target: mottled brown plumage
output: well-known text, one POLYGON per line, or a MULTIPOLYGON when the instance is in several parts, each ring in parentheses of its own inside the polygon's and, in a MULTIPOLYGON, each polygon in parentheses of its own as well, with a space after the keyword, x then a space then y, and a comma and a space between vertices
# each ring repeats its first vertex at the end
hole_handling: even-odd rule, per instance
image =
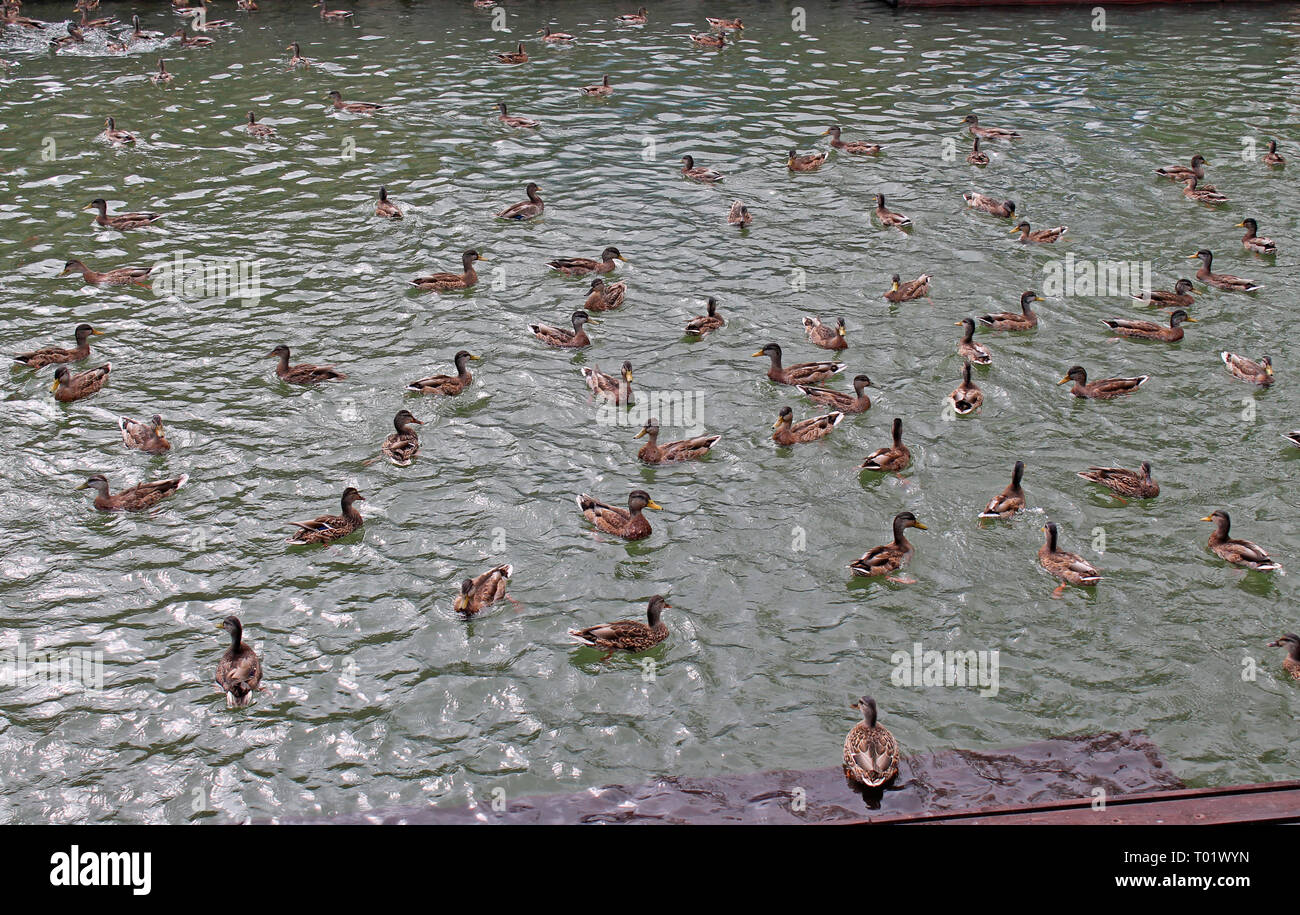
POLYGON ((863 697, 850 705, 861 712, 863 720, 854 726, 846 736, 843 749, 843 768, 846 777, 869 788, 881 788, 897 776, 900 757, 898 742, 887 728, 877 722, 877 706, 873 697, 863 697))
POLYGON ((251 703, 254 692, 260 689, 263 676, 262 664, 253 648, 242 640, 243 628, 239 618, 230 615, 216 627, 230 633, 232 643, 219 662, 215 677, 216 686, 225 693, 228 708, 245 707, 251 703))
POLYGON ((671 608, 662 595, 655 595, 650 601, 647 610, 647 622, 632 620, 620 620, 578 630, 570 630, 570 634, 587 645, 605 650, 607 659, 615 651, 638 653, 648 650, 666 639, 669 631, 661 618, 662 610, 671 608))
POLYGON ((651 535, 651 523, 642 515, 643 509, 661 510, 661 506, 654 502, 645 491, 637 489, 630 492, 627 509, 608 504, 585 494, 577 496, 577 503, 584 518, 600 530, 628 540, 641 540, 651 535))

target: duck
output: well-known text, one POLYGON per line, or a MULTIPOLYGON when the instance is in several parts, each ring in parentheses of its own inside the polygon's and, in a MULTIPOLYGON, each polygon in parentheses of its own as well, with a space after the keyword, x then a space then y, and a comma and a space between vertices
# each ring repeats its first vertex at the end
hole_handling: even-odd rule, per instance
POLYGON ((731 19, 706 17, 706 21, 711 28, 719 30, 742 30, 745 28, 741 19, 737 18, 731 19))
POLYGON ((1169 326, 1164 326, 1151 321, 1120 319, 1104 319, 1100 322, 1115 332, 1117 336, 1132 339, 1141 339, 1165 342, 1178 342, 1184 338, 1184 330, 1180 325, 1185 322, 1196 323, 1196 319, 1190 317, 1184 309, 1177 309, 1170 316, 1169 326))
POLYGON ((418 277, 410 284, 426 292, 448 291, 471 288, 478 283, 478 275, 474 267, 476 262, 486 259, 474 249, 463 251, 462 258, 463 271, 459 274, 444 272, 418 277))
POLYGON ((1282 437, 1296 447, 1300 448, 1300 429, 1286 433, 1282 433, 1282 437))
POLYGON ((1148 294, 1131 296, 1136 300, 1151 306, 1158 306, 1168 308, 1181 308, 1185 309, 1194 303, 1193 290, 1194 286, 1190 279, 1182 278, 1176 282, 1173 290, 1153 290, 1148 294))
POLYGON ((627 509, 613 506, 585 494, 577 496, 577 503, 584 518, 600 530, 631 541, 644 539, 652 534, 650 523, 642 514, 644 509, 662 510, 662 506, 653 501, 645 490, 636 489, 629 494, 627 509))
POLYGON ((359 101, 345 102, 338 90, 332 90, 327 94, 335 109, 351 113, 368 115, 383 110, 386 106, 381 104, 359 101))
POLYGON ((752 222, 752 216, 747 206, 741 200, 734 200, 730 206, 728 213, 728 224, 741 227, 748 227, 752 222))
POLYGON ((980 138, 975 135, 972 150, 968 155, 966 160, 969 164, 979 166, 984 166, 989 164, 990 160, 988 155, 980 150, 979 146, 980 138))
POLYGON ((144 483, 122 490, 115 494, 110 493, 108 479, 102 474, 91 475, 82 485, 77 487, 78 490, 94 489, 96 493, 93 503, 95 509, 102 512, 117 512, 121 511, 136 512, 143 511, 152 507, 166 498, 174 494, 188 482, 189 476, 184 474, 177 478, 144 483))
POLYGON ((129 449, 142 451, 149 454, 160 454, 171 449, 171 444, 167 437, 161 415, 155 414, 148 424, 124 416, 119 418, 118 424, 124 446, 129 449))
POLYGON ((381 451, 395 466, 409 466, 420 451, 419 435, 410 427, 414 425, 423 425, 423 422, 417 419, 406 409, 397 412, 393 419, 394 431, 387 436, 381 447, 381 451))
POLYGON ((520 64, 528 62, 529 58, 522 42, 518 42, 518 47, 516 52, 508 52, 496 54, 498 61, 509 64, 520 64))
POLYGON ((1285 159, 1281 154, 1277 152, 1277 145, 1275 140, 1269 140, 1266 154, 1263 158, 1264 163, 1271 167, 1284 167, 1285 163, 1285 159))
POLYGON ((576 630, 570 630, 569 634, 587 646, 606 650, 602 661, 606 660, 616 651, 639 653, 653 648, 668 637, 669 631, 662 620, 662 611, 671 607, 662 595, 656 595, 651 598, 647 608, 647 623, 634 620, 621 620, 576 630))
POLYGON ((976 114, 968 114, 963 120, 963 124, 967 125, 969 131, 972 136, 985 139, 1015 139, 1020 137, 1019 133, 1014 130, 1003 128, 981 126, 976 114))
POLYGON ((79 362, 89 357, 90 353, 89 337, 103 334, 85 322, 76 326, 74 330, 75 348, 64 348, 53 346, 15 355, 12 360, 33 369, 38 369, 51 365, 79 362))
POLYGON ((991 313, 979 316, 978 320, 983 324, 994 329, 1011 331, 1028 330, 1038 326, 1038 316, 1031 306, 1032 302, 1044 300, 1032 291, 1025 291, 1021 296, 1021 313, 1005 312, 991 313))
POLYGON ((786 385, 809 384, 819 382, 843 371, 847 364, 827 361, 801 363, 785 368, 782 364, 782 349, 777 343, 768 343, 760 350, 752 354, 753 357, 768 356, 770 360, 770 366, 766 376, 773 382, 786 385))
POLYGON ((878 155, 884 147, 880 145, 858 140, 850 141, 842 141, 842 129, 838 126, 830 126, 822 135, 831 137, 830 144, 832 148, 851 154, 870 155, 878 155))
POLYGON ((717 300, 711 296, 706 300, 706 314, 693 317, 688 321, 685 327, 686 334, 698 337, 702 337, 713 331, 725 326, 725 319, 717 313, 717 300))
POLYGON ((899 303, 923 297, 929 298, 930 292, 929 282, 934 277, 929 274, 923 274, 913 281, 902 282, 899 274, 893 274, 891 278, 891 288, 883 296, 887 301, 899 303))
POLYGON ((385 186, 379 187, 379 197, 376 205, 375 214, 377 217, 390 219, 400 219, 404 218, 404 214, 400 208, 389 200, 388 193, 385 186))
POLYGON ((807 172, 817 170, 827 159, 827 152, 802 155, 797 153, 796 148, 790 148, 787 157, 787 166, 790 171, 807 172))
POLYGON ((249 111, 247 114, 247 120, 243 127, 246 132, 251 136, 258 138, 269 138, 275 136, 276 132, 274 128, 268 125, 257 123, 254 111, 249 111))
POLYGON ((692 33, 690 36, 692 42, 699 46, 715 49, 720 49, 724 48, 726 44, 725 35, 721 34, 712 34, 704 33, 696 34, 692 33))
POLYGON ((1058 544, 1058 527, 1055 522, 1048 522, 1042 529, 1046 535, 1045 543, 1038 551, 1039 562, 1042 567, 1062 582, 1055 590, 1052 596, 1058 598, 1062 595, 1068 585, 1087 587, 1095 586, 1101 579, 1100 573, 1094 565, 1077 554, 1059 549, 1058 544))
POLYGON ((498 219, 521 220, 531 219, 541 215, 544 211, 544 203, 539 194, 540 187, 535 183, 531 182, 525 188, 527 200, 512 205, 495 214, 498 219))
POLYGON ((1197 259, 1201 260, 1201 266, 1195 275, 1198 280, 1205 284, 1225 291, 1252 292, 1265 288, 1263 286, 1233 275, 1217 274, 1212 271, 1212 252, 1207 249, 1200 249, 1194 254, 1188 255, 1188 259, 1197 259))
POLYGON ((73 375, 65 365, 59 365, 55 372, 52 389, 56 401, 67 403, 82 399, 98 392, 107 383, 111 370, 111 363, 107 363, 102 366, 90 369, 73 375))
POLYGON ((594 97, 607 97, 613 94, 613 90, 610 84, 609 75, 604 75, 601 83, 597 84, 580 87, 580 90, 584 95, 594 97))
POLYGON ((587 385, 595 395, 614 404, 630 405, 632 401, 632 389, 633 375, 631 363, 625 360, 618 376, 607 374, 594 367, 583 367, 580 371, 587 385))
POLYGON ((507 126, 512 128, 529 129, 540 127, 540 122, 527 117, 508 115, 506 103, 500 101, 498 104, 499 111, 498 120, 507 126))
POLYGON ((875 194, 876 204, 875 212, 882 226, 901 228, 913 225, 910 218, 900 213, 892 211, 887 208, 884 194, 875 194))
POLYGON ((720 439, 721 435, 700 436, 659 445, 658 438, 660 428, 658 420, 651 416, 634 438, 647 437, 647 441, 637 452, 638 459, 648 464, 675 463, 704 457, 720 439))
POLYGON ((629 24, 645 24, 648 20, 648 15, 646 7, 641 7, 634 13, 623 14, 617 17, 618 21, 629 24))
POLYGON ((892 445, 874 451, 866 457, 858 469, 882 472, 899 472, 906 468, 911 462, 911 456, 910 449, 902 442, 902 418, 894 418, 892 425, 892 445))
POLYGON ((328 544, 345 537, 364 526, 364 520, 354 503, 366 500, 356 488, 348 486, 344 491, 341 498, 342 515, 323 515, 307 521, 289 523, 299 529, 285 542, 294 543, 328 544))
POLYGON ((564 348, 580 348, 590 345, 591 341, 586 332, 585 324, 599 324, 584 311, 580 310, 572 313, 571 319, 573 328, 571 332, 563 329, 540 323, 527 325, 529 332, 549 346, 564 348))
POLYGON ((543 41, 554 42, 571 42, 576 40, 574 35, 564 32, 552 32, 549 26, 545 26, 536 33, 541 35, 543 41))
POLYGON ((957 347, 958 354, 975 363, 983 365, 988 365, 992 363, 992 353, 984 344, 976 343, 973 339, 976 324, 975 319, 968 317, 954 324, 964 328, 963 336, 957 347))
POLYGON ((55 37, 51 42, 51 47, 57 49, 69 44, 80 43, 85 43, 85 38, 84 34, 79 26, 69 20, 66 27, 66 34, 55 37))
POLYGON ((1088 383, 1086 371, 1083 367, 1076 365, 1070 368, 1065 376, 1057 384, 1073 383, 1070 393, 1079 398, 1111 399, 1133 393, 1150 378, 1146 375, 1131 377, 1099 379, 1088 383))
POLYGON ((1283 669, 1289 673, 1292 679, 1300 681, 1300 637, 1292 633, 1288 633, 1269 643, 1267 647, 1279 647, 1286 648, 1288 653, 1283 662, 1283 669))
POLYGON ((724 180, 724 176, 717 171, 701 166, 697 166, 692 156, 688 154, 681 157, 682 166, 681 173, 688 179, 703 183, 715 183, 724 180))
POLYGON ((846 414, 857 414, 865 412, 871 408, 871 400, 865 391, 866 387, 874 385, 866 374, 858 374, 852 380, 853 394, 810 385, 797 385, 798 390, 816 403, 833 408, 837 411, 846 414))
POLYGON ((1152 478, 1150 461, 1143 461, 1137 471, 1116 467, 1090 467, 1087 471, 1077 472, 1077 476, 1085 480, 1105 486, 1121 497, 1128 496, 1143 499, 1155 498, 1160 493, 1160 485, 1152 478))
POLYGON ((1011 481, 1007 487, 998 495, 991 499, 983 511, 978 517, 987 519, 994 518, 1007 519, 1026 508, 1026 499, 1022 486, 1025 464, 1023 460, 1017 460, 1014 466, 1011 481))
POLYGON ((773 427, 776 431, 772 434, 772 440, 781 446, 791 446, 796 444, 813 442, 827 436, 843 421, 845 413, 835 411, 794 422, 792 408, 785 406, 781 410, 773 427))
POLYGON ((511 564, 504 564, 492 568, 474 577, 462 580, 459 593, 453 604, 454 611, 467 617, 476 615, 489 606, 507 595, 508 582, 514 572, 511 564))
POLYGON ((810 342, 819 347, 835 351, 847 349, 846 328, 844 318, 837 318, 834 328, 822 323, 818 317, 812 316, 803 316, 802 321, 803 325, 810 342))
POLYGON ((1032 230, 1028 222, 1023 220, 1010 231, 1021 233, 1018 241, 1022 243, 1054 243, 1068 233, 1068 226, 1059 226, 1046 229, 1032 230))
POLYGON ((610 246, 604 249, 599 260, 590 258, 576 257, 561 257, 546 263, 552 269, 570 276, 583 276, 593 273, 602 274, 611 272, 618 268, 616 261, 627 262, 616 247, 610 246))
POLYGON ((887 728, 877 722, 878 715, 876 701, 871 696, 863 696, 849 706, 861 712, 862 720, 854 726, 846 736, 843 749, 843 767, 846 778, 870 788, 881 788, 897 776, 900 756, 898 742, 887 728))
POLYGON ((610 284, 598 277, 591 281, 589 293, 583 305, 583 310, 600 312, 614 310, 622 306, 624 302, 628 284, 621 282, 610 284))
POLYGON ((173 81, 174 77, 166 68, 166 64, 164 59, 158 59, 158 70, 150 76, 150 80, 156 85, 173 81))
POLYGON ((1281 571, 1281 565, 1270 558, 1264 550, 1252 541, 1229 538, 1231 521, 1228 513, 1222 510, 1216 510, 1209 515, 1199 520, 1212 523, 1216 526, 1208 541, 1208 548, 1228 563, 1261 572, 1281 571))
POLYGON ((979 409, 984 400, 983 392, 972 380, 972 373, 971 362, 968 360, 964 363, 962 381, 948 396, 947 401, 958 415, 967 415, 979 409))
POLYGON ((230 615, 216 626, 230 634, 231 644, 219 661, 215 677, 216 686, 225 694, 228 709, 246 707, 251 704, 254 692, 260 689, 263 676, 262 664, 253 648, 242 640, 243 626, 238 617, 230 615))
POLYGON ((100 138, 104 139, 113 144, 119 145, 134 144, 136 140, 135 136, 126 131, 116 128, 115 120, 112 116, 105 118, 105 128, 99 135, 100 138))
POLYGON ((1276 254, 1277 248, 1275 242, 1270 238, 1258 236, 1258 222, 1252 218, 1246 218, 1240 223, 1236 224, 1236 227, 1246 228, 1246 232, 1242 239, 1243 248, 1256 254, 1267 255, 1276 254))
POLYGON ((352 11, 326 9, 322 0, 318 0, 313 6, 320 9, 320 17, 322 20, 339 22, 352 19, 354 15, 352 11))
POLYGON ((1270 356, 1264 355, 1259 362, 1230 352, 1222 351, 1220 357, 1232 375, 1242 380, 1261 386, 1269 386, 1274 382, 1275 376, 1270 356))
POLYGON ((892 573, 899 571, 909 563, 915 550, 904 532, 911 527, 925 532, 928 528, 916 518, 912 512, 904 511, 895 516, 892 523, 893 539, 891 543, 873 547, 849 565, 853 575, 863 577, 877 577, 886 576, 889 580, 901 583, 910 583, 892 577, 892 573))
POLYGON ((149 225, 162 218, 162 214, 154 213, 124 213, 111 216, 107 215, 107 202, 101 198, 97 198, 82 209, 96 209, 98 213, 94 220, 98 225, 124 232, 149 225))
POLYGON ((259 6, 256 0, 236 0, 236 8, 242 11, 247 11, 251 12, 259 10, 259 6))
POLYGON ((1205 177, 1203 166, 1209 164, 1202 155, 1197 154, 1192 157, 1190 166, 1176 165, 1159 168, 1154 171, 1156 175, 1178 182, 1185 182, 1190 176, 1199 180, 1205 177))
POLYGON ((204 36, 189 36, 185 28, 183 26, 169 37, 178 38, 180 47, 186 48, 209 47, 215 42, 212 38, 204 36))
POLYGON ((288 346, 281 344, 268 353, 267 357, 274 357, 279 360, 274 373, 282 380, 288 383, 302 385, 312 385, 328 381, 344 380, 348 377, 332 366, 319 366, 305 363, 289 366, 290 350, 288 346))
POLYGON ((1011 200, 1001 201, 983 194, 975 192, 969 192, 961 195, 969 208, 980 210, 994 216, 1002 218, 1009 218, 1015 215, 1016 204, 1011 200))
POLYGON ((310 60, 302 56, 299 43, 295 41, 285 48, 293 53, 292 54, 289 63, 290 68, 293 69, 300 67, 306 68, 310 66, 310 60))
POLYGON ((1229 198, 1211 187, 1197 187, 1198 178, 1191 176, 1186 179, 1183 193, 1187 198, 1195 201, 1213 205, 1217 205, 1229 202, 1229 198))
POLYGON ((468 361, 480 361, 479 357, 466 350, 460 350, 455 355, 453 360, 457 375, 436 374, 416 380, 406 386, 406 390, 426 395, 458 396, 472 383, 472 375, 467 365, 468 361))

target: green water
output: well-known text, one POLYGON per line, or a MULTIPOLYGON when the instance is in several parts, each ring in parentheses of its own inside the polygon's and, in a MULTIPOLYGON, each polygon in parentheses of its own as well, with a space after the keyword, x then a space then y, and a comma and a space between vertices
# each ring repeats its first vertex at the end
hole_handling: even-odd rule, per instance
MULTIPOLYGON (((747 21, 740 43, 717 53, 691 47, 704 9, 683 0, 657 4, 643 29, 615 24, 615 3, 508 4, 505 34, 467 3, 359 3, 353 26, 322 25, 302 3, 245 15, 220 2, 210 14, 237 20, 209 49, 107 51, 102 37, 54 55, 27 31, 0 36, 0 206, 0 312, 6 353, 67 341, 80 320, 102 328, 91 363, 114 362, 103 392, 68 406, 52 401, 48 370, 8 374, 0 434, 0 651, 82 648, 104 652, 103 691, 38 683, 0 688, 0 822, 174 822, 338 813, 645 782, 657 776, 833 766, 854 716, 848 700, 869 690, 907 753, 1010 747, 1048 736, 1144 726, 1187 782, 1210 785, 1296 777, 1291 741, 1300 701, 1266 642, 1296 627, 1296 577, 1245 576, 1205 551, 1210 510, 1230 510, 1235 530, 1300 572, 1299 452, 1278 436, 1300 424, 1288 325, 1297 299, 1300 4, 1112 9, 1101 33, 1086 10, 894 14, 879 4, 809 4, 803 33, 779 5, 732 2, 716 9, 747 21), (1254 297, 1202 290, 1181 344, 1108 343, 1100 318, 1145 316, 1124 297, 1048 295, 1035 333, 980 333, 995 359, 976 376, 988 399, 978 416, 949 422, 941 407, 960 376, 957 319, 1014 306, 1057 258, 1147 260, 1159 288, 1191 273, 1185 254, 1212 248, 1217 269, 1266 284, 1254 297), (820 443, 778 450, 768 438, 780 407, 812 415, 807 399, 769 383, 754 350, 776 340, 792 362, 830 357, 803 338, 801 315, 847 320, 846 375, 869 373, 875 405, 820 443), (578 368, 614 370, 627 358, 642 391, 702 392, 702 428, 724 436, 707 462, 652 470, 635 461, 635 428, 600 422, 578 368), (256 302, 92 287, 56 275, 70 256, 99 267, 171 262, 177 256, 256 261, 263 290, 256 302), (590 331, 595 344, 581 353, 546 349, 524 330, 530 321, 560 322, 583 301, 586 283, 547 272, 553 255, 594 255, 611 243, 626 255, 627 304, 590 331), (923 647, 1000 651, 1000 692, 894 685, 890 655, 923 647), (670 638, 643 662, 572 647, 566 630, 641 612, 653 593, 668 593, 670 638), (266 687, 251 710, 230 712, 212 685, 226 613, 240 614, 267 668, 266 687), (662 503, 651 538, 631 545, 592 535, 573 502, 580 491, 621 503, 635 487, 662 503), (851 583, 846 564, 888 537, 889 518, 905 509, 922 519, 908 585, 851 583), (191 485, 146 516, 99 515, 74 487, 96 471, 118 486, 187 472, 191 485), (347 484, 364 492, 365 532, 327 550, 287 549, 288 521, 334 511, 347 484), (1047 518, 1106 576, 1094 594, 1073 588, 1058 601, 1035 556, 1047 518), (1089 465, 1146 461, 1163 487, 1158 499, 1121 505, 1073 475, 1089 465), (1042 249, 1016 245, 1003 221, 965 211, 963 190, 1011 197, 1034 226, 1070 225, 1065 241, 1042 249), (451 611, 458 580, 501 562, 514 563, 513 597, 466 624, 451 611), (887 147, 879 159, 836 155, 816 174, 789 175, 785 150, 811 151, 830 124, 887 147), (1098 377, 1150 373, 1151 382, 1125 401, 1079 402, 1054 383, 1076 362, 1098 377), (470 390, 452 401, 403 397, 406 382, 448 368, 461 347, 483 356, 470 390), (1195 205, 1150 172, 1201 152, 1229 206, 1195 205), (281 385, 264 353, 280 342, 351 377, 311 391, 281 385), (406 285, 416 274, 454 269, 469 246, 490 257, 476 292, 429 297, 406 285), (901 415, 915 461, 902 480, 853 472, 901 415), (415 465, 368 464, 403 405, 425 421, 415 465), (163 414, 176 447, 159 458, 122 448, 115 418, 163 414), (987 143, 991 166, 969 167, 960 119, 970 110, 1024 134, 1017 144, 987 143), (1030 511, 984 528, 974 518, 1022 458, 1030 511), (162 211, 160 226, 124 235, 95 228, 82 206, 102 196, 114 211, 162 211), (1279 381, 1262 391, 1228 376, 1217 352, 1272 355, 1279 381), (892 307, 881 298, 892 274, 934 273, 933 298, 892 307), (533 180, 543 187, 545 218, 522 226, 492 219, 533 180), (1241 158, 1242 137, 1275 138, 1292 162, 1283 172, 1241 158), (1247 254, 1233 225, 1249 215, 1280 245, 1275 262, 1247 254), (369 120, 331 112, 323 97, 330 90, 393 107, 369 120), (727 327, 699 342, 680 330, 715 295, 727 327), (682 180, 677 162, 686 152, 728 176, 713 189, 682 180), (877 191, 915 222, 906 236, 871 221, 877 191), (497 100, 543 123, 538 132, 507 131, 493 118, 497 100), (108 114, 141 142, 121 150, 94 140, 108 114), (581 39, 567 50, 534 40, 546 18, 581 39), (380 183, 407 212, 397 224, 372 217, 380 183), (251 107, 279 136, 259 142, 237 130, 251 107), (575 90, 609 73, 616 95, 586 100, 575 90), (534 61, 515 68, 494 61, 523 38, 534 61), (755 213, 747 232, 725 225, 732 198, 755 213), (296 38, 313 67, 290 73, 284 47, 296 38), (165 89, 147 81, 161 53, 177 79, 165 89)), ((175 30, 171 11, 139 4, 145 29, 175 30)), ((30 2, 25 15, 61 20, 68 5, 30 2)), ((98 14, 130 19, 131 4, 105 2, 98 14)))

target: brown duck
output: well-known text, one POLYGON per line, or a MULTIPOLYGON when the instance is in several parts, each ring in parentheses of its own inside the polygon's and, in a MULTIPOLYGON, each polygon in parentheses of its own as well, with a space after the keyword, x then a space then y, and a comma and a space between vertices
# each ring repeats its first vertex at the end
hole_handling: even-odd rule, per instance
POLYGON ((701 337, 724 326, 725 322, 724 318, 717 314, 717 303, 714 297, 708 297, 706 305, 706 314, 694 317, 688 321, 685 327, 686 334, 701 337))
POLYGON ((364 522, 359 510, 355 506, 355 502, 366 500, 354 487, 347 487, 343 493, 341 501, 342 515, 324 515, 307 521, 290 523, 299 529, 285 542, 298 543, 327 544, 345 537, 362 527, 364 522))
POLYGON ((586 645, 605 650, 604 660, 608 659, 616 650, 637 653, 648 650, 666 639, 669 631, 661 619, 662 611, 671 608, 662 595, 656 595, 649 601, 646 624, 635 620, 621 620, 577 630, 571 630, 570 634, 586 645))
POLYGON ((96 330, 89 324, 83 323, 76 326, 74 333, 76 344, 75 348, 63 348, 52 346, 13 356, 14 361, 35 369, 39 369, 49 365, 78 362, 89 357, 90 353, 89 338, 94 335, 102 335, 101 331, 96 330))
POLYGON ((167 439, 161 415, 155 414, 148 424, 126 417, 120 417, 118 423, 123 443, 128 449, 138 450, 151 454, 158 454, 171 450, 171 442, 167 439))
POLYGON ((643 509, 661 510, 661 506, 654 502, 644 490, 637 489, 630 492, 627 509, 610 505, 585 494, 577 496, 577 503, 584 518, 600 530, 631 541, 644 539, 651 534, 650 522, 642 515, 643 509))
POLYGON ((573 330, 570 331, 544 324, 528 324, 528 331, 548 346, 563 348, 580 348, 590 345, 591 341, 586 332, 584 325, 600 323, 592 318, 584 311, 574 311, 571 317, 573 330))
POLYGON ((785 368, 782 364, 782 349, 777 343, 768 343, 760 350, 752 354, 753 358, 767 355, 770 359, 770 366, 766 376, 773 382, 787 385, 810 384, 822 381, 844 370, 846 364, 829 361, 801 363, 785 368))
POLYGON ((1262 548, 1251 541, 1229 538, 1230 518, 1226 511, 1217 510, 1200 520, 1216 524, 1215 530, 1211 535, 1208 542, 1209 549, 1221 558, 1232 564, 1257 571, 1268 572, 1281 570, 1281 565, 1270 558, 1262 548))
POLYGON ((653 417, 647 420, 635 438, 647 437, 647 442, 638 450, 637 455, 640 460, 648 464, 658 464, 673 463, 702 458, 721 439, 720 435, 704 436, 676 441, 660 445, 658 439, 660 428, 658 420, 653 417))
POLYGON ((110 493, 109 485, 106 477, 100 473, 89 477, 77 490, 93 489, 96 493, 93 504, 96 509, 102 512, 112 512, 123 511, 136 512, 148 509, 175 493, 188 482, 188 476, 184 474, 177 478, 139 484, 114 494, 110 493))
POLYGON ((503 597, 507 597, 508 583, 514 568, 509 564, 504 564, 488 570, 473 578, 464 579, 461 583, 459 593, 453 605, 453 611, 467 616, 473 616, 503 597))
POLYGON ((457 375, 438 374, 425 377, 408 384, 406 389, 417 393, 450 396, 456 396, 463 392, 472 382, 472 375, 467 365, 468 361, 479 361, 480 357, 475 356, 468 351, 462 350, 456 353, 453 359, 457 375))
POLYGON ((312 385, 328 381, 345 380, 348 376, 340 372, 332 366, 319 366, 306 363, 290 366, 289 361, 291 353, 288 346, 281 344, 268 353, 268 357, 275 357, 279 359, 275 372, 280 379, 288 383, 302 385, 312 385))
POLYGON ((59 365, 55 372, 52 388, 55 399, 60 402, 72 402, 90 396, 102 389, 109 377, 111 370, 111 362, 102 366, 84 371, 73 375, 65 365, 59 365))
POLYGON ((1026 499, 1022 487, 1022 483, 1025 466, 1023 461, 1018 460, 1014 467, 1011 482, 1000 494, 991 499, 984 511, 980 513, 979 518, 999 518, 1006 519, 1023 510, 1026 505, 1026 499))
POLYGON ((856 414, 865 412, 871 408, 871 401, 864 388, 873 385, 867 375, 859 374, 852 379, 853 393, 843 392, 825 388, 806 385, 797 385, 798 389, 816 403, 833 408, 837 411, 847 414, 856 414))
POLYGON ((906 468, 910 464, 911 458, 910 449, 903 443, 901 435, 902 429, 902 418, 894 418, 892 425, 892 442, 890 446, 878 449, 867 456, 859 467, 860 470, 868 470, 882 472, 898 472, 906 468))
POLYGON ((772 435, 773 441, 782 446, 788 446, 816 441, 828 435, 843 421, 845 414, 837 411, 793 422, 793 410, 787 405, 781 409, 779 416, 773 427, 776 431, 772 435))
POLYGON ((231 644, 219 662, 215 678, 216 685, 226 696, 227 708, 246 707, 251 703, 254 692, 260 689, 263 676, 262 664, 253 648, 242 640, 243 627, 239 619, 233 615, 228 617, 216 627, 230 633, 231 644))
POLYGON ((1097 399, 1111 399, 1131 394, 1149 379, 1148 375, 1124 378, 1109 378, 1088 382, 1085 369, 1077 365, 1071 367, 1064 378, 1059 381, 1057 385, 1073 382, 1071 392, 1075 397, 1097 399))

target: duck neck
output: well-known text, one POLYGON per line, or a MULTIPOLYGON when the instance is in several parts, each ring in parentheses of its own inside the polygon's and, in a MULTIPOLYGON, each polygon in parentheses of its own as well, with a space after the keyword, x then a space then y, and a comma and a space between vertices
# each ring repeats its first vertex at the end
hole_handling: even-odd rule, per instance
POLYGON ((467 366, 469 356, 464 355, 459 355, 455 360, 455 366, 457 370, 459 379, 464 382, 469 382, 472 376, 467 366))

